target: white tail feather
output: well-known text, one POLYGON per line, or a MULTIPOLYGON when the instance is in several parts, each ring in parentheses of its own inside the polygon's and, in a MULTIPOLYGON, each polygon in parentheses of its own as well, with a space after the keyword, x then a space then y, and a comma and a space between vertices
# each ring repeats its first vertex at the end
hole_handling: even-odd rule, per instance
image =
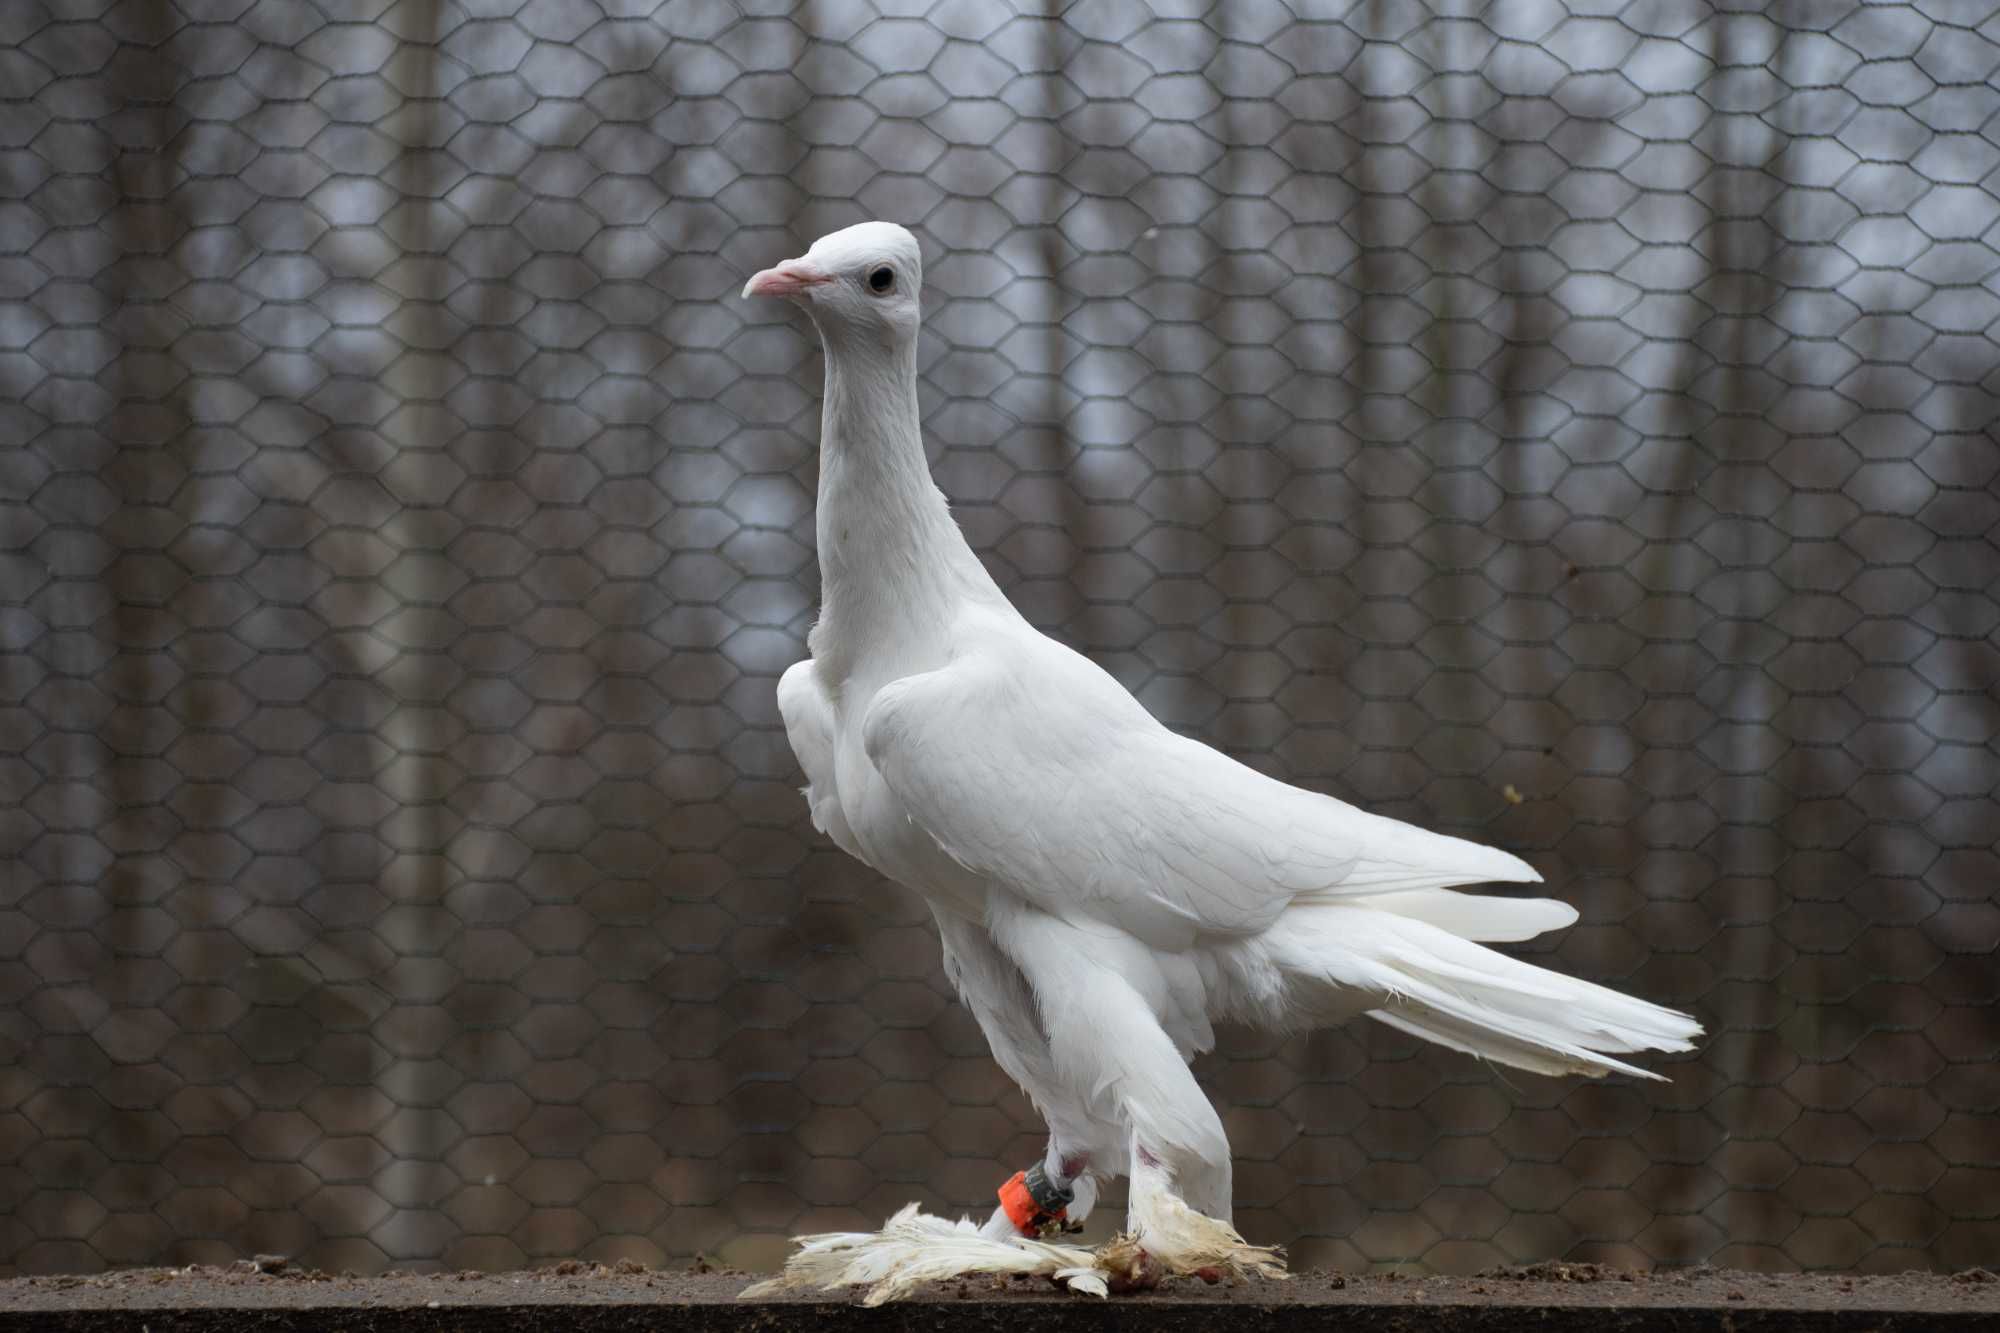
POLYGON ((1442 888, 1432 888, 1379 894, 1353 900, 1352 904, 1425 922, 1466 940, 1486 942, 1514 942, 1573 925, 1579 916, 1575 909, 1555 899, 1490 897, 1442 888))
POLYGON ((1353 1012, 1355 991, 1371 996, 1370 1018, 1455 1050, 1535 1073, 1661 1077, 1612 1057, 1612 1053, 1689 1050, 1702 1029, 1690 1016, 1506 956, 1423 919, 1363 907, 1317 905, 1292 909, 1269 937, 1282 942, 1272 960, 1285 976, 1287 995, 1310 1016, 1315 1010, 1353 1012))

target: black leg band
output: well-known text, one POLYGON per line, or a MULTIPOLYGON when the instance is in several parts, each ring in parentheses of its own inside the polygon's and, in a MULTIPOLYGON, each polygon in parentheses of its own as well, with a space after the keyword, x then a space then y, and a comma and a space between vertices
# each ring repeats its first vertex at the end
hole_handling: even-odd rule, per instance
POLYGON ((1044 1213, 1055 1214, 1061 1213, 1074 1198, 1073 1190, 1055 1184, 1048 1176, 1042 1163, 1038 1162, 1025 1171, 1023 1182, 1032 1200, 1044 1213))

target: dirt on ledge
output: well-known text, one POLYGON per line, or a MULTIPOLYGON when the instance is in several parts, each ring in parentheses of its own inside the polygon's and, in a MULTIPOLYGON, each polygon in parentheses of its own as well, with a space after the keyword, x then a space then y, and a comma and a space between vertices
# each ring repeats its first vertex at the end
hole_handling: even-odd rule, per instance
POLYGON ((1646 1330, 2000 1330, 2000 1280, 1985 1269, 1950 1275, 1759 1274, 1707 1269, 1629 1272, 1586 1263, 1547 1263, 1453 1279, 1303 1272, 1291 1280, 1213 1286, 1178 1279, 1151 1293, 1103 1301, 1055 1290, 1045 1280, 981 1278, 942 1284, 907 1302, 869 1311, 850 1293, 818 1293, 745 1303, 737 1298, 754 1275, 723 1271, 649 1270, 630 1263, 606 1266, 573 1261, 527 1272, 330 1276, 268 1258, 225 1267, 126 1270, 87 1276, 41 1276, 0 1280, 0 1330, 170 1332, 245 1328, 410 1331, 674 1330, 755 1329, 768 1333, 845 1328, 935 1333, 941 1324, 1005 1328, 1011 1333, 1057 1328, 1144 1329, 1148 1333, 1325 1327, 1334 1319, 1343 1333, 1572 1328, 1580 1333, 1642 1333, 1646 1330))

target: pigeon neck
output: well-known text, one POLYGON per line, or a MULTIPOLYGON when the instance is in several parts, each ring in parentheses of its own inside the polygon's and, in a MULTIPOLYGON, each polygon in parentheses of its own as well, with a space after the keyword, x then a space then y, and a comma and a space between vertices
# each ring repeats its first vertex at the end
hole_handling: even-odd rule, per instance
POLYGON ((813 636, 813 652, 822 672, 843 680, 865 656, 887 653, 906 658, 939 650, 955 611, 968 599, 1006 602, 963 538, 928 470, 917 411, 915 346, 856 345, 859 340, 826 340, 826 372, 816 529, 823 585, 821 618, 813 636))

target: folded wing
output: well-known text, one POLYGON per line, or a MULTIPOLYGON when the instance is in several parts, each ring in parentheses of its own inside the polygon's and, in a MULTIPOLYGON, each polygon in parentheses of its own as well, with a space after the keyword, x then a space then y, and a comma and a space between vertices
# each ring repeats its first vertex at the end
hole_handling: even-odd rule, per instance
POLYGON ((790 744, 808 780, 804 790, 814 825, 846 853, 860 858, 861 852, 843 811, 836 782, 834 723, 831 704, 819 683, 812 660, 795 662, 782 676, 777 691, 777 699, 790 744))
POLYGON ((872 763, 915 821, 955 860, 1045 910, 1073 921, 1093 920, 1126 931, 1156 948, 1185 949, 1201 938, 1261 933, 1295 900, 1340 900, 1464 929, 1464 938, 1512 939, 1570 923, 1575 913, 1558 903, 1477 898, 1445 891, 1454 884, 1540 879, 1529 866, 1507 853, 1412 827, 1276 781, 1161 726, 1111 678, 1082 656, 1038 636, 964 654, 942 669, 898 680, 879 692, 864 721, 864 743, 872 763))

